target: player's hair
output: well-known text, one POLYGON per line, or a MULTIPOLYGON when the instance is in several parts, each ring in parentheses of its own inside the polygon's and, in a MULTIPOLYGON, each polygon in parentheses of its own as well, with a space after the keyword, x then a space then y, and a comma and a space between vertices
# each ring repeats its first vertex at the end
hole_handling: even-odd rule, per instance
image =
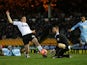
POLYGON ((84 17, 87 18, 85 16, 81 16, 80 18, 84 17))
POLYGON ((20 20, 23 16, 24 17, 28 18, 24 15, 20 15, 19 18, 20 20))
POLYGON ((27 17, 24 15, 22 17, 21 15, 21 19, 23 17, 27 17))
POLYGON ((52 27, 59 28, 59 26, 57 25, 55 25, 52 27))

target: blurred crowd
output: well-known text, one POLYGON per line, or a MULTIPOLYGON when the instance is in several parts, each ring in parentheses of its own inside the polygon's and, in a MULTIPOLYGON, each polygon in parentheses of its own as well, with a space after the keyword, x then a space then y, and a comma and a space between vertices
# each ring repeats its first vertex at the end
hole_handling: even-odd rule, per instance
POLYGON ((73 41, 73 43, 75 42, 79 42, 77 41, 79 38, 79 33, 80 33, 79 29, 77 29, 71 33, 70 34, 67 30, 69 29, 78 22, 80 21, 80 16, 84 15, 87 16, 87 12, 86 14, 87 9, 87 5, 85 1, 87 0, 72 0, 74 1, 70 0, 0 0, 0 39, 9 38, 14 38, 21 37, 21 35, 17 27, 12 25, 13 24, 9 24, 5 13, 5 12, 8 8, 11 14, 12 19, 15 20, 20 20, 20 18, 23 14, 24 15, 27 17, 27 22, 31 28, 31 29, 35 29, 37 33, 36 32, 36 36, 37 36, 39 40, 42 40, 47 37, 52 37, 53 35, 51 31, 52 26, 55 25, 55 24, 60 26, 60 28, 61 32, 65 34, 69 39, 73 41), (47 7, 48 4, 51 4, 51 18, 48 18, 48 11, 45 9, 49 9, 47 7), (81 3, 83 2, 84 4, 81 3))

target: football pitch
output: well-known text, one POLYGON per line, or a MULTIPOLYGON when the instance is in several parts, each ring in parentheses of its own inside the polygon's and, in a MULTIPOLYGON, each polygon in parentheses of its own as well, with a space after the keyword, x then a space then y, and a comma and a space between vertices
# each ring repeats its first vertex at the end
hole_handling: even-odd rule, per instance
POLYGON ((87 65, 87 54, 74 54, 73 53, 72 58, 60 58, 52 59, 49 55, 48 58, 43 58, 41 55, 37 54, 30 54, 31 57, 30 58, 26 58, 23 56, 18 57, 10 56, 0 56, 0 65, 87 65))

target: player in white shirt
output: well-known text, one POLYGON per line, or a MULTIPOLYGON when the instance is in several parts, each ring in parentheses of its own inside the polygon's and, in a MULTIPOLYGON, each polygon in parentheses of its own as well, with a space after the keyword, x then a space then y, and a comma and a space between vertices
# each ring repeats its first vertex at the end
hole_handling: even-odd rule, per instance
MULTIPOLYGON (((35 30, 31 30, 29 26, 26 21, 27 21, 25 16, 22 16, 21 21, 12 21, 12 19, 11 19, 9 11, 6 11, 6 13, 9 23, 13 23, 12 24, 17 26, 22 35, 23 43, 24 41, 24 46, 26 51, 24 52, 26 52, 26 56, 27 58, 30 57, 29 54, 29 43, 28 45, 29 41, 32 41, 37 47, 40 52, 44 49, 42 48, 34 34, 36 33, 35 30)), ((45 57, 46 57, 46 55, 42 55, 45 57)))

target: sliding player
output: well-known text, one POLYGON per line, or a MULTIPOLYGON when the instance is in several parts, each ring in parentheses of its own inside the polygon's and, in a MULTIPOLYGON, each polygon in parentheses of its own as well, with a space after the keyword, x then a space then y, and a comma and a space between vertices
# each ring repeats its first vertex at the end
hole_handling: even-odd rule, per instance
MULTIPOLYGON (((26 57, 29 58, 30 57, 29 54, 29 43, 28 45, 29 41, 32 41, 37 47, 40 52, 44 49, 42 48, 34 34, 36 33, 35 30, 31 30, 28 24, 27 23, 26 16, 22 16, 21 19, 21 21, 12 21, 12 19, 11 19, 9 11, 6 11, 6 13, 9 23, 10 23, 17 26, 22 35, 22 37, 24 44, 25 51, 26 53, 26 57)), ((42 55, 44 56, 45 57, 46 57, 46 53, 42 55)))

